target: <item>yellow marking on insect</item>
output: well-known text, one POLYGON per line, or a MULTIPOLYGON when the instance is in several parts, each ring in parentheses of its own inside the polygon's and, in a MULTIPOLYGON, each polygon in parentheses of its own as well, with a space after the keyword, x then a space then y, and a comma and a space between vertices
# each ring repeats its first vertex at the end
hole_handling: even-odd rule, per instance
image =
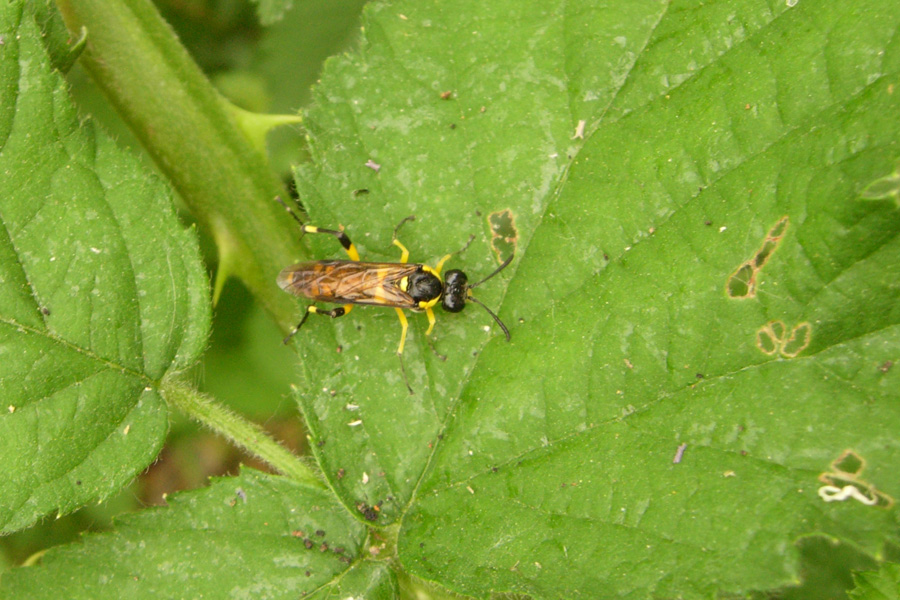
POLYGON ((425 301, 420 301, 418 304, 418 308, 421 310, 427 310, 437 305, 440 300, 440 297, 425 301))
POLYGON ((408 276, 404 276, 399 282, 399 287, 403 292, 407 292, 409 287, 409 280, 408 276))

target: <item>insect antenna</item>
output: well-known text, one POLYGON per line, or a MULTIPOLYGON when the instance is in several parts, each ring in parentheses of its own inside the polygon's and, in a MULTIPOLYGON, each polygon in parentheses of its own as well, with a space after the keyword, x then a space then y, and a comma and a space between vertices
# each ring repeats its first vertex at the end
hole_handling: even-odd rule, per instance
POLYGON ((508 257, 496 270, 486 277, 480 281, 474 284, 468 286, 468 289, 472 289, 484 283, 489 280, 500 272, 511 263, 512 259, 514 258, 514 254, 508 257))
POLYGON ((511 340, 511 337, 508 329, 495 313, 484 304, 480 301, 470 294, 467 299, 468 301, 472 301, 484 308, 489 315, 493 317, 493 318, 501 328, 504 333, 508 342, 511 340))
POLYGON ((474 302, 484 308, 488 313, 496 322, 500 326, 506 337, 507 341, 510 341, 511 337, 508 329, 495 313, 483 303, 473 296, 471 294, 471 290, 489 280, 509 265, 514 257, 512 253, 495 271, 480 281, 474 284, 468 286, 467 300, 474 302))

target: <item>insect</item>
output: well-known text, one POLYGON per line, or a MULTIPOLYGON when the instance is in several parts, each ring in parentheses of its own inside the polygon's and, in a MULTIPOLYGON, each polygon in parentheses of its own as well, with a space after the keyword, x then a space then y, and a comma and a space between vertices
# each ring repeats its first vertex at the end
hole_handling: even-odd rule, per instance
POLYGON ((283 269, 277 277, 278 286, 294 295, 312 300, 299 323, 284 340, 285 345, 300 329, 312 313, 336 318, 348 314, 355 305, 369 305, 395 308, 402 330, 397 353, 406 385, 412 395, 403 363, 403 353, 409 324, 403 309, 425 313, 430 323, 425 336, 430 334, 436 322, 433 308, 440 304, 445 311, 453 313, 462 311, 468 302, 473 302, 483 307, 500 327, 509 342, 510 336, 509 330, 494 312, 472 295, 472 290, 496 275, 511 263, 513 255, 509 256, 494 272, 475 284, 469 284, 467 275, 459 269, 448 270, 442 279, 441 273, 443 266, 454 254, 447 254, 433 267, 424 264, 408 262, 409 251, 397 238, 398 231, 406 222, 414 220, 414 216, 407 217, 394 228, 392 243, 401 250, 400 262, 362 262, 355 246, 344 232, 303 224, 294 212, 279 198, 278 200, 299 224, 304 233, 327 234, 335 237, 349 256, 349 260, 326 260, 302 262, 283 269), (343 305, 329 310, 323 310, 316 306, 316 301, 343 305))

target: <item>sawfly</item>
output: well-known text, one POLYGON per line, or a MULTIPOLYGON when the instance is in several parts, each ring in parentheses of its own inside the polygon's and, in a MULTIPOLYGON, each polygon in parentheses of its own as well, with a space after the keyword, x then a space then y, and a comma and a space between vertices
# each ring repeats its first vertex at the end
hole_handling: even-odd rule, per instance
POLYGON ((400 262, 361 262, 358 251, 345 232, 304 224, 280 198, 278 200, 298 223, 305 234, 327 234, 335 237, 349 256, 349 260, 322 260, 297 263, 282 270, 277 279, 278 285, 288 293, 314 301, 307 308, 301 320, 284 340, 285 345, 300 329, 311 313, 337 318, 348 314, 356 304, 394 308, 401 324, 402 330, 397 352, 406 384, 411 393, 402 358, 409 325, 404 310, 426 313, 429 324, 426 335, 430 334, 435 324, 434 307, 440 304, 445 311, 455 313, 462 311, 469 302, 477 303, 495 320, 509 342, 510 331, 494 312, 473 296, 472 290, 492 278, 508 266, 514 258, 512 254, 491 274, 474 284, 469 284, 467 275, 462 270, 452 269, 441 275, 443 266, 454 254, 445 255, 434 268, 425 264, 409 262, 409 251, 397 238, 398 231, 406 222, 414 220, 415 216, 405 217, 394 230, 392 243, 401 250, 400 262), (342 305, 331 309, 322 309, 317 306, 318 302, 342 305))

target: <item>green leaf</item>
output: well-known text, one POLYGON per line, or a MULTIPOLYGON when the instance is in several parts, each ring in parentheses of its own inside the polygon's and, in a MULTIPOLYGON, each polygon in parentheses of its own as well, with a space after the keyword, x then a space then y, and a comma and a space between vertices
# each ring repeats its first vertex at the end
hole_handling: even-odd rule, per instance
POLYGON ((236 275, 286 330, 294 320, 295 306, 271 283, 299 245, 291 222, 273 199, 285 191, 261 152, 252 146, 246 125, 257 131, 263 120, 235 120, 231 107, 211 85, 151 3, 141 0, 56 0, 70 32, 88 30, 90 39, 80 60, 136 136, 201 224, 211 232, 217 244, 219 261, 216 273, 218 282, 236 275))
POLYGON ((82 29, 77 39, 72 39, 62 19, 56 10, 51 0, 25 0, 26 7, 32 14, 42 34, 42 44, 49 56, 52 67, 63 72, 68 72, 83 50, 86 39, 86 31, 82 29))
MULTIPOLYGON (((349 508, 380 503, 379 523, 400 523, 399 560, 415 576, 479 598, 499 591, 564 598, 604 589, 607 596, 695 597, 769 589, 797 582, 797 539, 816 532, 856 545, 874 557, 886 541, 897 541, 896 512, 900 458, 897 360, 900 356, 900 220, 892 203, 857 203, 858 190, 892 170, 900 154, 898 16, 882 3, 633 2, 605 8, 593 2, 489 3, 453 2, 369 5, 360 52, 330 61, 307 119, 314 162, 296 173, 301 199, 317 226, 344 226, 366 260, 396 260, 390 232, 404 216, 418 216, 399 233, 413 260, 431 263, 476 236, 470 248, 447 263, 478 281, 498 265, 489 218, 509 210, 513 215, 518 255, 511 267, 475 292, 513 331, 509 345, 479 306, 459 315, 439 315, 433 341, 444 362, 424 343, 425 318, 412 316, 404 363, 415 395, 408 396, 394 351, 400 334, 393 311, 361 307, 341 320, 310 318, 297 336, 306 384, 298 395, 324 472, 349 508), (826 503, 820 487, 853 485, 860 494, 826 503), (848 449, 863 467, 852 474, 835 470, 848 449)), ((319 258, 339 257, 341 249, 328 235, 309 242, 319 258)))
POLYGON ((18 4, 0 4, 0 82, 5 100, 0 111, 0 302, 0 392, 4 409, 0 418, 0 456, 4 457, 4 476, 0 482, 0 527, 4 533, 26 526, 49 512, 66 513, 116 492, 155 458, 167 432, 167 412, 158 390, 163 379, 194 364, 204 346, 209 326, 208 285, 193 232, 183 230, 174 214, 170 191, 88 122, 80 123, 61 77, 52 71, 34 20, 18 4))
POLYGON ((854 576, 856 587, 847 594, 853 600, 897 600, 900 596, 900 565, 892 563, 884 563, 878 571, 857 572, 854 576))
MULTIPOLYGON (((858 202, 859 191, 893 171, 898 159, 898 19, 879 2, 796 3, 643 1, 602 8, 591 2, 487 3, 457 2, 370 4, 359 52, 330 61, 308 118, 314 162, 297 170, 298 190, 316 225, 345 227, 366 260, 396 260, 391 231, 406 215, 418 216, 399 232, 413 259, 432 263, 476 238, 446 269, 462 267, 477 282, 515 247, 511 267, 474 291, 512 330, 510 345, 480 306, 458 315, 440 314, 431 351, 424 339, 425 317, 413 315, 404 363, 416 395, 408 396, 395 352, 400 334, 393 311, 361 307, 341 320, 310 318, 294 340, 303 357, 300 399, 317 459, 338 499, 281 479, 246 474, 124 524, 119 534, 89 538, 84 547, 48 553, 46 568, 3 577, 8 590, 48 597, 97 596, 98 568, 114 572, 115 589, 156 597, 346 595, 387 598, 431 583, 479 598, 510 591, 540 597, 706 597, 782 587, 799 581, 797 541, 813 535, 836 539, 874 558, 897 537, 898 407, 900 220, 891 202, 858 202), (326 535, 354 541, 353 568, 328 563, 315 582, 304 579, 309 550, 293 536, 315 506, 328 520, 326 535), (363 519, 374 529, 363 553, 363 519)), ((340 256, 338 244, 329 236, 306 236, 317 258, 340 256)))
POLYGON ((374 563, 356 565, 367 552, 364 527, 343 517, 331 494, 280 478, 247 470, 238 477, 218 479, 208 488, 174 496, 169 507, 122 519, 115 533, 87 537, 83 546, 73 545, 47 553, 40 569, 20 569, 4 575, 4 589, 9 597, 26 598, 223 598, 238 597, 267 598, 296 598, 303 592, 320 591, 306 598, 319 598, 335 592, 356 597, 377 597, 363 592, 392 587, 390 572, 374 563), (97 565, 103 565, 102 577, 96 574, 97 565))

